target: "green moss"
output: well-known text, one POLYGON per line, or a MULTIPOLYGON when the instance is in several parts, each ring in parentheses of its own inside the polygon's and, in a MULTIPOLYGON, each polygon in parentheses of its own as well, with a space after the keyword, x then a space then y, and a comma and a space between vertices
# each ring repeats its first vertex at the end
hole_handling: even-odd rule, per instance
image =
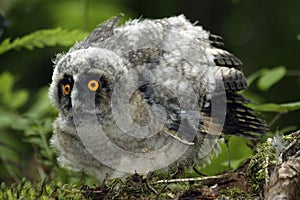
POLYGON ((274 166, 275 166, 280 153, 282 153, 286 147, 291 141, 295 140, 300 137, 299 136, 298 134, 292 134, 288 135, 276 135, 276 136, 272 138, 268 138, 268 140, 257 147, 257 152, 251 159, 247 169, 246 174, 252 186, 252 189, 256 190, 260 190, 262 191, 266 180, 269 180, 270 172, 273 171, 274 166))
POLYGON ((19 183, 15 183, 9 186, 4 183, 1 184, 0 193, 0 199, 4 199, 15 200, 24 199, 28 200, 35 199, 84 199, 82 192, 77 185, 71 184, 63 184, 52 182, 44 181, 32 182, 24 179, 19 183))
POLYGON ((244 191, 238 188, 234 187, 233 188, 229 188, 224 190, 221 190, 219 193, 224 196, 229 197, 231 198, 229 199, 254 199, 254 196, 250 193, 244 191))
POLYGON ((251 158, 246 174, 252 186, 252 189, 256 191, 260 189, 263 189, 263 186, 265 182, 265 180, 269 179, 269 168, 273 166, 276 162, 276 150, 273 144, 273 141, 270 137, 266 142, 262 143, 257 149, 257 153, 251 158))

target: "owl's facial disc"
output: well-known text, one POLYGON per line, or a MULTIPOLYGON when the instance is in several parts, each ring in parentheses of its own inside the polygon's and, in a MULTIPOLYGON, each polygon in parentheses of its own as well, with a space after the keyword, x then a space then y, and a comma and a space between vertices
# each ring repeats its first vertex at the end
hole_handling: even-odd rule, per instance
POLYGON ((88 113, 88 112, 93 113, 98 112, 96 111, 103 110, 99 107, 108 107, 110 103, 111 90, 111 86, 107 78, 104 73, 97 70, 97 72, 93 71, 89 71, 78 75, 75 80, 73 88, 71 94, 71 103, 73 112, 79 112, 77 111, 88 113))
POLYGON ((50 95, 54 105, 55 105, 62 114, 67 115, 71 115, 73 110, 74 111, 79 108, 88 111, 98 112, 107 110, 110 106, 112 89, 116 81, 119 80, 127 69, 123 63, 123 59, 113 52, 109 50, 92 47, 89 48, 72 51, 63 56, 58 57, 53 75, 53 82, 50 87, 50 95))
POLYGON ((72 107, 71 103, 71 99, 70 97, 74 83, 74 80, 72 76, 70 75, 65 74, 63 77, 63 79, 58 83, 57 90, 58 98, 59 102, 59 106, 64 110, 68 110, 72 107))

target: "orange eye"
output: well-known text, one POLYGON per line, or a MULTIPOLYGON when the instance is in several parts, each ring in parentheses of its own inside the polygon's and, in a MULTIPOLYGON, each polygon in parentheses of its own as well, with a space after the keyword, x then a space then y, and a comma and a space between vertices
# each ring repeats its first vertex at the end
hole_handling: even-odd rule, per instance
POLYGON ((70 84, 65 84, 63 87, 63 92, 65 95, 69 95, 71 91, 71 87, 70 84))
POLYGON ((99 82, 96 80, 91 80, 88 82, 88 86, 89 90, 95 92, 99 87, 99 82))

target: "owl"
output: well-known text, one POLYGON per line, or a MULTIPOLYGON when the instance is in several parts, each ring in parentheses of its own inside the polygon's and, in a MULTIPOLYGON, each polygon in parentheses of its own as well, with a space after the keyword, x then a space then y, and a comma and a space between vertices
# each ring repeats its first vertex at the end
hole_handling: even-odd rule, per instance
POLYGON ((58 116, 54 124, 54 133, 51 139, 51 143, 57 152, 59 162, 61 166, 77 171, 82 171, 95 176, 99 179, 121 177, 127 174, 138 173, 146 175, 152 172, 172 172, 177 169, 191 167, 209 162, 212 155, 217 154, 220 150, 218 140, 225 135, 241 136, 255 139, 261 137, 266 130, 266 126, 246 104, 250 102, 238 92, 247 88, 247 83, 241 68, 241 61, 225 49, 222 38, 212 34, 196 24, 190 23, 184 15, 160 19, 139 19, 131 20, 120 26, 118 24, 122 16, 116 16, 101 24, 82 41, 77 43, 66 53, 57 55, 54 64, 54 70, 49 92, 49 96, 53 104, 58 109, 58 116))

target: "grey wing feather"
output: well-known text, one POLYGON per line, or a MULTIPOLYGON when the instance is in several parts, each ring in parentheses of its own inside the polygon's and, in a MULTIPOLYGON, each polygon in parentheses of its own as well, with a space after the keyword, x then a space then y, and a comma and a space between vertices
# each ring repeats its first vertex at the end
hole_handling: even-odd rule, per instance
MULTIPOLYGON (((151 107, 155 105, 159 105, 167 113, 166 120, 164 126, 164 132, 172 136, 185 144, 192 145, 195 136, 196 135, 192 133, 198 132, 199 128, 198 125, 200 124, 199 120, 194 120, 193 116, 187 116, 183 117, 186 113, 182 108, 178 99, 178 94, 170 88, 166 88, 163 81, 159 78, 161 74, 154 72, 162 66, 163 66, 164 55, 170 53, 160 49, 154 48, 145 48, 129 52, 126 57, 129 62, 131 68, 134 68, 139 71, 139 83, 140 87, 138 89, 143 97, 145 102, 151 107), (150 81, 147 73, 143 73, 145 69, 146 70, 152 71, 150 81), (191 124, 191 120, 196 126, 191 124)), ((180 78, 173 77, 174 84, 179 84, 180 78)), ((165 79, 172 80, 168 78, 170 77, 165 77, 165 79)), ((199 118, 199 112, 198 115, 199 118)))
POLYGON ((212 34, 209 35, 209 40, 212 46, 214 46, 214 47, 223 49, 225 47, 223 38, 220 36, 212 34))
MULTIPOLYGON (((188 115, 183 121, 183 115, 185 115, 185 111, 183 111, 178 100, 174 94, 170 93, 163 88, 159 85, 153 84, 142 85, 139 89, 142 92, 143 96, 147 103, 151 105, 156 104, 162 106, 167 113, 167 117, 164 126, 164 132, 170 135, 184 143, 192 145, 195 136, 195 132, 198 132, 198 126, 194 128, 194 125, 189 123, 191 119, 188 115), (187 121, 187 117, 189 117, 188 119, 187 121)), ((195 124, 200 125, 199 120, 195 124)))
POLYGON ((231 68, 233 67, 234 68, 240 69, 240 67, 242 64, 242 62, 235 56, 227 51, 226 51, 224 43, 223 38, 217 35, 211 34, 209 36, 209 41, 212 47, 215 47, 211 49, 214 56, 214 61, 217 66, 225 66, 231 68))
MULTIPOLYGON (((256 117, 256 113, 250 108, 246 104, 251 102, 240 94, 235 92, 246 89, 248 86, 246 78, 241 69, 242 62, 236 57, 225 49, 223 41, 221 37, 212 34, 209 38, 211 42, 211 48, 207 51, 214 56, 214 62, 218 68, 215 73, 215 77, 222 77, 224 85, 226 97, 226 114, 222 132, 227 135, 238 135, 251 138, 255 138, 259 137, 266 132, 267 128, 264 121, 256 117)), ((209 122, 214 121, 211 116, 211 106, 209 101, 208 107, 203 107, 202 112, 203 117, 202 126, 202 131, 206 132, 205 128, 207 127, 209 122)))
POLYGON ((225 90, 228 91, 234 92, 235 91, 239 91, 247 88, 248 86, 247 81, 242 71, 239 70, 235 68, 221 67, 219 67, 216 73, 216 75, 221 76, 223 80, 225 90))
POLYGON ((216 76, 221 76, 223 80, 225 89, 227 91, 237 91, 245 89, 248 87, 246 79, 241 69, 242 62, 235 56, 229 52, 224 49, 224 44, 222 38, 218 36, 210 34, 209 39, 211 43, 211 47, 212 48, 208 49, 208 52, 213 55, 214 59, 213 59, 215 64, 218 68, 216 76), (218 44, 222 43, 222 45, 221 46, 218 44), (216 46, 220 47, 221 48, 216 48, 216 46))
POLYGON ((81 42, 75 45, 71 50, 76 50, 90 47, 92 46, 96 46, 102 42, 106 39, 111 37, 114 34, 113 31, 117 26, 122 17, 122 15, 117 16, 113 17, 106 21, 101 24, 94 30, 81 42))

